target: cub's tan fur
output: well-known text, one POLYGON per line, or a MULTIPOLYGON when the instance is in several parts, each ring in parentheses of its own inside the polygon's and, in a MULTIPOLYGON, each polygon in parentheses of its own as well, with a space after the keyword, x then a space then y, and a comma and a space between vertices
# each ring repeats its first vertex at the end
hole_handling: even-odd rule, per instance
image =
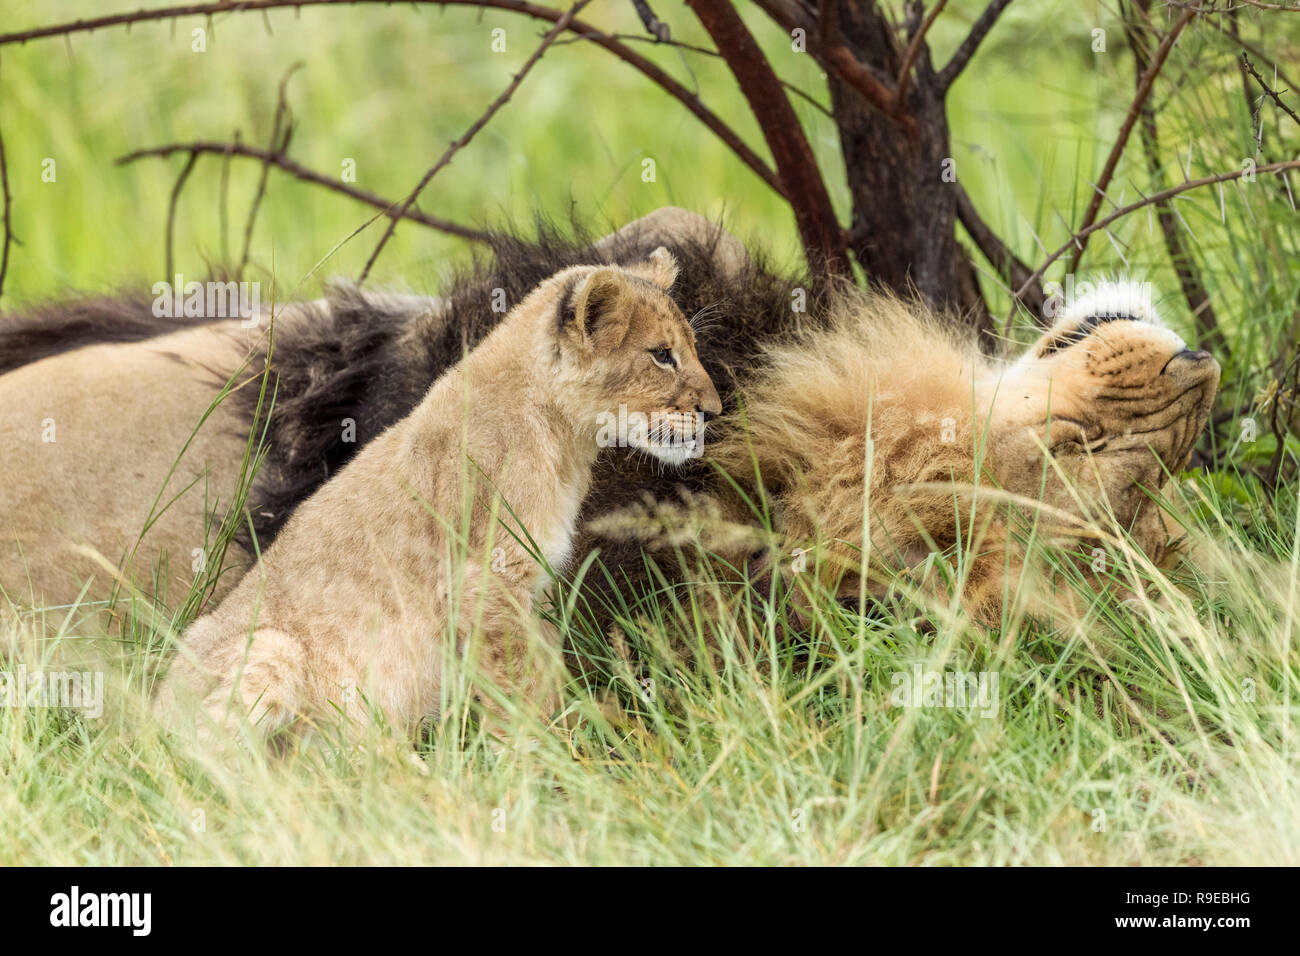
MULTIPOLYGON (((341 472, 298 508, 271 548, 217 610, 191 625, 159 695, 174 716, 188 699, 201 704, 207 723, 245 716, 263 733, 304 729, 339 710, 353 717, 373 707, 392 725, 410 731, 426 716, 436 715, 446 667, 477 633, 477 671, 485 680, 548 711, 556 701, 546 679, 546 656, 530 646, 533 602, 548 580, 531 544, 552 567, 564 567, 597 456, 600 421, 621 406, 651 416, 671 414, 675 442, 665 448, 646 440, 645 451, 675 463, 696 421, 722 412, 719 397, 696 355, 693 331, 667 293, 677 275, 673 257, 661 247, 644 264, 622 267, 580 266, 561 271, 528 295, 477 348, 436 382, 416 409, 365 447, 341 472)), ((558 635, 543 627, 543 640, 558 648, 558 635)))
MULTIPOLYGON (((806 550, 800 563, 846 599, 860 594, 865 512, 869 515, 867 593, 880 598, 901 573, 916 575, 933 552, 950 558, 960 535, 972 559, 964 569, 962 600, 972 617, 992 626, 1000 623, 1004 595, 1017 592, 1022 556, 1000 502, 1016 500, 1029 506, 1048 539, 1091 553, 1090 527, 1124 528, 1150 557, 1158 560, 1169 538, 1158 507, 1148 498, 1184 466, 1211 407, 1219 376, 1219 365, 1204 352, 1191 352, 1129 288, 1108 287, 1072 308, 1016 362, 992 362, 919 310, 890 297, 848 294, 831 327, 769 349, 767 363, 741 390, 746 419, 713 447, 713 458, 741 480, 754 486, 757 471, 773 505, 788 574, 794 548, 806 550)), ((932 574, 925 586, 941 584, 932 574)))

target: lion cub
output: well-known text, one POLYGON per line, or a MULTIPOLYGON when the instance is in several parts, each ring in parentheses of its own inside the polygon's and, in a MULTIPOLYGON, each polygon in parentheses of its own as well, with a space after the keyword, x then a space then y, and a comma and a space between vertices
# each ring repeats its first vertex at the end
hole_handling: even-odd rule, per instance
POLYGON ((413 732, 424 717, 436 716, 447 665, 471 648, 480 677, 548 714, 559 700, 537 659, 555 659, 560 635, 536 619, 531 607, 549 579, 539 557, 555 569, 565 565, 595 461, 613 420, 655 422, 654 426, 625 430, 625 443, 674 465, 698 452, 704 422, 722 412, 719 396, 697 357, 694 332, 667 293, 678 275, 674 258, 661 246, 645 262, 624 266, 577 266, 551 276, 515 307, 489 337, 440 378, 409 416, 380 435, 296 511, 270 548, 217 610, 193 622, 159 691, 160 704, 171 721, 198 706, 207 720, 224 726, 245 716, 261 735, 308 730, 317 720, 378 710, 389 724, 413 732), (540 631, 544 655, 529 639, 540 631))

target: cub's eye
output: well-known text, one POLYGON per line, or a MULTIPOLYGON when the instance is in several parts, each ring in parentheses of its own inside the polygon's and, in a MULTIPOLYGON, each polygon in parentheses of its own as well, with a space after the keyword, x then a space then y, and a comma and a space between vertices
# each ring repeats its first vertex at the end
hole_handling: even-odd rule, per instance
POLYGON ((664 347, 649 350, 654 361, 661 366, 672 369, 676 369, 676 362, 670 349, 664 347))

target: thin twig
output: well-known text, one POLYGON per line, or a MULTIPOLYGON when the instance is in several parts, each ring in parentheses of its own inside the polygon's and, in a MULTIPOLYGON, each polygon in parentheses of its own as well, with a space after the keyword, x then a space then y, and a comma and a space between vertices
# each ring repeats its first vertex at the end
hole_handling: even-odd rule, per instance
MULTIPOLYGON (((455 155, 474 138, 509 100, 551 45, 567 27, 579 11, 588 4, 591 0, 577 0, 544 37, 539 45, 504 90, 470 126, 460 138, 452 142, 444 153, 424 175, 407 197, 402 207, 402 214, 413 206, 420 194, 437 173, 450 164, 455 155)), ((358 277, 358 283, 365 281, 378 257, 392 235, 401 216, 390 218, 387 226, 358 277)))
POLYGON ((174 227, 179 198, 184 185, 197 163, 198 153, 191 152, 186 163, 173 186, 169 201, 165 235, 165 268, 164 275, 170 280, 174 274, 173 270, 174 260, 173 255, 174 227))
POLYGON ((908 89, 912 68, 921 50, 926 35, 934 21, 947 4, 948 0, 939 0, 910 42, 901 64, 895 86, 896 90, 894 95, 896 102, 901 105, 904 101, 908 89))
POLYGON ((1199 14, 1213 14, 1231 12, 1248 7, 1267 11, 1288 12, 1300 12, 1300 6, 1291 6, 1254 0, 1236 0, 1235 4, 1220 6, 1212 0, 1208 5, 1203 3, 1197 4, 1190 3, 1185 0, 1165 0, 1166 5, 1192 11, 1199 14))
MULTIPOLYGON (((1176 215, 1167 202, 1156 203, 1156 212, 1165 245, 1196 327, 1210 339, 1225 358, 1231 356, 1231 347, 1219 327, 1217 316, 1194 257, 1183 241, 1176 215)), ((1157 114, 1154 106, 1148 99, 1140 108, 1140 138, 1152 183, 1158 186, 1163 184, 1162 166, 1158 153, 1159 140, 1157 114)), ((1137 83, 1152 54, 1141 34, 1141 26, 1131 15, 1124 19, 1128 41, 1135 58, 1137 83)), ((1147 27, 1152 27, 1148 12, 1152 0, 1135 0, 1133 7, 1146 22, 1147 27)))
MULTIPOLYGON (((1083 219, 1082 227, 1086 228, 1095 221, 1130 134, 1153 87, 1155 79, 1174 44, 1185 27, 1196 14, 1189 9, 1176 21, 1155 51, 1148 66, 1138 83, 1136 92, 1095 187, 1083 219)), ((1077 272, 1080 260, 1086 249, 1086 241, 1082 241, 1074 253, 1068 271, 1077 272)), ((1080 237, 1085 240, 1089 232, 1080 237)))
POLYGON ((331 178, 305 167, 286 157, 237 142, 194 141, 187 143, 175 143, 136 151, 115 159, 115 165, 124 165, 143 158, 165 157, 177 153, 193 153, 243 157, 266 162, 302 181, 327 188, 376 209, 389 216, 395 216, 443 232, 473 241, 489 242, 491 234, 426 214, 414 208, 399 212, 399 203, 331 178))
POLYGON ((949 88, 972 58, 979 47, 1011 0, 993 0, 975 22, 967 36, 958 47, 947 64, 939 71, 938 78, 939 88, 945 91, 949 88))
MULTIPOLYGON (((231 154, 228 150, 222 159, 219 189, 219 223, 220 243, 223 269, 229 269, 231 262, 228 222, 229 216, 229 179, 231 154)), ((241 137, 237 128, 234 135, 236 144, 241 137)))
POLYGON ((12 199, 9 185, 6 153, 2 134, 0 134, 0 202, 2 202, 3 222, 3 242, 0 248, 0 296, 2 296, 9 263, 10 248, 13 241, 12 218, 12 199))
POLYGON ((1240 59, 1244 67, 1257 82, 1267 96, 1273 100, 1276 105, 1292 118, 1295 123, 1300 127, 1300 115, 1282 101, 1279 92, 1269 86, 1250 61, 1246 53, 1242 52, 1240 59))
MULTIPOLYGON (((1011 312, 1004 323, 1003 334, 1007 332, 1021 298, 1028 290, 1033 282, 1040 281, 1051 264, 1092 233, 1106 228, 1119 219, 1135 211, 1166 200, 1192 189, 1238 179, 1252 170, 1240 169, 1229 172, 1187 181, 1117 209, 1110 215, 1074 233, 1069 240, 1049 256, 1030 276, 1014 294, 1011 312)), ((1300 167, 1300 159, 1255 167, 1255 173, 1269 173, 1282 172, 1300 167)))
MULTIPOLYGON (((57 36, 63 36, 143 22, 164 20, 184 16, 318 6, 348 6, 391 5, 392 0, 216 0, 78 20, 0 35, 0 46, 57 36)), ((702 103, 698 96, 654 63, 585 22, 574 19, 568 24, 569 31, 585 36, 641 73, 680 102, 713 132, 753 171, 778 194, 784 195, 778 175, 732 129, 702 103)), ((561 11, 524 0, 405 0, 413 6, 466 6, 504 10, 555 23, 562 15, 561 11)))
MULTIPOLYGON (((292 75, 304 65, 300 61, 291 65, 281 79, 278 89, 277 102, 267 154, 282 156, 286 153, 293 134, 293 125, 287 101, 287 85, 292 75)), ((241 256, 235 276, 242 279, 249 260, 253 230, 266 190, 271 164, 269 158, 264 160, 257 187, 246 221, 241 256)))
MULTIPOLYGON (((722 58, 717 50, 702 46, 672 39, 660 40, 653 37, 631 34, 610 33, 602 35, 618 41, 646 43, 674 48, 714 58, 722 58)), ((797 96, 828 117, 834 117, 832 111, 813 96, 796 85, 782 79, 782 86, 789 92, 797 96)), ((583 34, 571 38, 556 41, 553 46, 568 45, 587 41, 592 38, 583 34)))
POLYGON ((647 0, 632 0, 633 5, 645 29, 658 41, 663 42, 669 40, 670 32, 668 25, 659 19, 650 7, 647 0))
POLYGON ((1278 79, 1292 89, 1297 88, 1297 84, 1286 75, 1280 68, 1278 63, 1257 47, 1247 42, 1240 36, 1237 26, 1237 18, 1235 12, 1229 17, 1229 30, 1225 32, 1221 24, 1216 24, 1217 28, 1243 50, 1264 63, 1269 69, 1273 70, 1278 79))

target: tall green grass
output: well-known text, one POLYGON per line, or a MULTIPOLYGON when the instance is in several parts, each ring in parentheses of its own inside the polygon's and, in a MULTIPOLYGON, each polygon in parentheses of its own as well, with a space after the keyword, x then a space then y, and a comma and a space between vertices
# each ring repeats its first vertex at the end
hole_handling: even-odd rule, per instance
POLYGON ((1139 577, 1165 587, 1172 600, 1123 608, 1093 594, 1076 622, 1052 630, 1014 611, 1000 633, 971 626, 948 607, 930 608, 937 630, 922 626, 908 602, 888 603, 868 620, 817 594, 807 618, 792 619, 786 600, 769 594, 738 611, 729 591, 707 579, 619 594, 599 633, 579 600, 556 610, 583 665, 565 693, 566 720, 548 729, 522 708, 515 724, 534 746, 504 751, 480 729, 463 683, 452 691, 443 718, 416 747, 372 726, 337 748, 329 739, 275 760, 256 752, 221 760, 159 730, 146 706, 155 648, 182 619, 128 612, 124 643, 110 659, 107 714, 96 721, 51 708, 0 709, 0 863, 533 863, 1218 864, 1300 862, 1294 728, 1300 696, 1294 499, 1282 505, 1289 528, 1246 556, 1230 508, 1205 488, 1206 517, 1190 519, 1196 561, 1180 569, 1176 589, 1153 568, 1139 569, 1139 577), (926 672, 995 672, 999 684, 991 715, 973 707, 899 706, 894 685, 918 666, 926 672))

